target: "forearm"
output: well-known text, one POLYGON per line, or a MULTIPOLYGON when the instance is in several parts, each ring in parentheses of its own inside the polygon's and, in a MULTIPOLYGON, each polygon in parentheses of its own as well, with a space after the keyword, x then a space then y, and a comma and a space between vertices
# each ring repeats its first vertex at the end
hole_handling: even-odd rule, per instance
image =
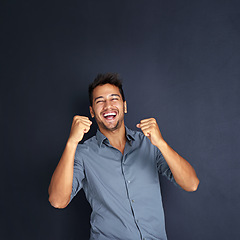
POLYGON ((49 187, 49 200, 52 206, 56 207, 57 208, 62 208, 66 207, 70 200, 72 189, 73 174, 74 162, 75 153, 77 145, 76 143, 72 143, 68 141, 65 148, 61 158, 53 174, 49 187))
POLYGON ((162 139, 158 144, 157 146, 163 155, 173 175, 175 180, 179 186, 181 186, 184 190, 189 191, 196 191, 199 183, 199 180, 193 167, 183 158, 177 153, 162 139))

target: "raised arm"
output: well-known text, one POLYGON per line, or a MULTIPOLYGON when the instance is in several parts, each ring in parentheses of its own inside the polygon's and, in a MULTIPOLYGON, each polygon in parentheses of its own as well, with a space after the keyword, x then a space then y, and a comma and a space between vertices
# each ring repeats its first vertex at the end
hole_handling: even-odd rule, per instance
POLYGON ((162 136, 157 123, 155 119, 153 118, 149 118, 151 119, 147 119, 141 120, 139 124, 137 124, 137 127, 141 129, 145 136, 147 136, 150 140, 152 144, 156 146, 160 150, 168 165, 173 175, 175 180, 178 184, 180 186, 185 190, 188 191, 196 191, 198 187, 199 183, 199 179, 198 179, 194 169, 193 168, 187 161, 172 149, 165 141, 162 136))
POLYGON ((49 201, 53 207, 58 208, 64 208, 69 204, 72 190, 74 160, 76 149, 78 144, 82 139, 85 133, 89 131, 92 123, 88 117, 80 116, 75 116, 73 119, 71 130, 70 134, 63 153, 59 162, 52 176, 48 191, 49 195, 49 201))

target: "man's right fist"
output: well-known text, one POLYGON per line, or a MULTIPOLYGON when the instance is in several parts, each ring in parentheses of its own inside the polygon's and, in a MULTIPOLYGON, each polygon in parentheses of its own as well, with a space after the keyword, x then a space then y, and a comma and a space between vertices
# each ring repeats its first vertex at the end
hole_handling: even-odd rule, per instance
POLYGON ((75 116, 74 116, 71 128, 70 135, 68 141, 72 142, 73 143, 78 144, 83 138, 84 134, 88 132, 92 123, 92 121, 90 121, 88 117, 83 116, 79 116, 77 115, 75 116))

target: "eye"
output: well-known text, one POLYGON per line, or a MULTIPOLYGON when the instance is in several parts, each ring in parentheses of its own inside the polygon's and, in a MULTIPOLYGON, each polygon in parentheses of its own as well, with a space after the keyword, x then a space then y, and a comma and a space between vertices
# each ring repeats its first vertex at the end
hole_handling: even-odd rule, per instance
POLYGON ((112 100, 118 100, 118 98, 112 98, 112 100))
POLYGON ((96 104, 104 102, 104 100, 98 100, 96 103, 96 104))

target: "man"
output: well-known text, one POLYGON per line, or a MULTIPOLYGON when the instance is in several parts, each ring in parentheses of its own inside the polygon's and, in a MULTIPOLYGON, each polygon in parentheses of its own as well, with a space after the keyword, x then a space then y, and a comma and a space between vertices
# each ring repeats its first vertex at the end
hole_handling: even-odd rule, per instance
POLYGON ((142 132, 132 131, 125 126, 123 113, 127 113, 127 106, 121 84, 117 74, 99 74, 89 88, 90 109, 91 117, 95 119, 99 128, 95 136, 89 139, 82 144, 78 144, 89 130, 92 123, 87 117, 79 116, 74 117, 69 138, 62 156, 52 177, 49 189, 49 201, 56 208, 65 208, 82 187, 92 208, 91 221, 91 234, 90 239, 109 240, 109 239, 134 240, 140 239, 163 240, 167 239, 165 230, 164 215, 161 198, 159 178, 158 174, 164 175, 171 181, 177 184, 187 191, 196 191, 199 181, 194 170, 189 163, 175 152, 164 140, 155 119, 151 118, 142 120, 136 125, 142 132))

